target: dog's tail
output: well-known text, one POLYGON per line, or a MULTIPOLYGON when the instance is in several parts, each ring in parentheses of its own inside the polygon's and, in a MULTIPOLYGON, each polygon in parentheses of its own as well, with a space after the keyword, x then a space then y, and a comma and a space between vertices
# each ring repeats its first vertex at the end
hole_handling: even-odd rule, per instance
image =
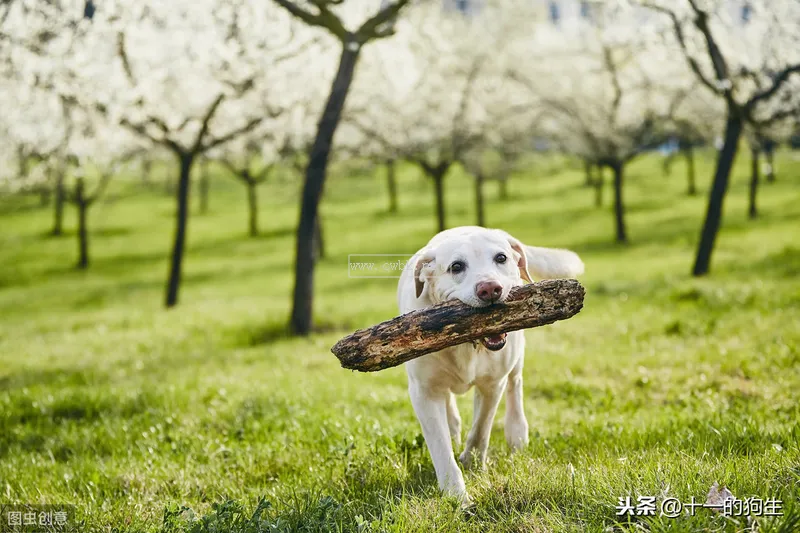
POLYGON ((529 272, 537 279, 549 279, 574 278, 584 273, 584 264, 580 258, 576 253, 569 250, 538 247, 525 245, 525 249, 529 272))

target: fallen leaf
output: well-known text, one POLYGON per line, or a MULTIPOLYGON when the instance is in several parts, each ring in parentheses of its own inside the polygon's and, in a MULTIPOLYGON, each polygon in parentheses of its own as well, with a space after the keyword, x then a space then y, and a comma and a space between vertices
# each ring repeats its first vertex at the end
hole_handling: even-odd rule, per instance
POLYGON ((708 493, 705 505, 709 506, 714 512, 722 512, 725 501, 737 499, 725 486, 720 487, 718 483, 714 482, 708 493))

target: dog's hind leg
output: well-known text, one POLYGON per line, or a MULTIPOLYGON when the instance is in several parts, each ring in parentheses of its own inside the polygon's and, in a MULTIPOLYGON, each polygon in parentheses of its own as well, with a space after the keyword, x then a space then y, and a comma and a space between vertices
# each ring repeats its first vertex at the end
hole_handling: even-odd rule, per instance
POLYGON ((522 373, 524 358, 520 357, 517 363, 508 375, 506 393, 505 436, 508 444, 512 450, 516 451, 525 447, 528 443, 529 438, 528 433, 528 423, 525 416, 523 406, 523 393, 522 388, 523 384, 522 373))
POLYGON ((473 464, 473 453, 475 453, 478 466, 484 466, 493 420, 495 415, 505 387, 505 379, 493 383, 477 385, 475 390, 473 424, 468 434, 465 448, 459 458, 462 464, 467 468, 471 468, 473 464))
POLYGON ((449 393, 449 396, 447 406, 447 417, 450 434, 455 448, 460 447, 461 443, 461 428, 462 424, 455 396, 453 393, 449 393))

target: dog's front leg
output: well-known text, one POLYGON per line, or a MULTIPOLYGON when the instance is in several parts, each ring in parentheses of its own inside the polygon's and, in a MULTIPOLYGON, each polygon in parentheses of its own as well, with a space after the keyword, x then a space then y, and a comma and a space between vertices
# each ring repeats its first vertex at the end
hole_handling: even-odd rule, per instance
POLYGON ((468 500, 463 476, 455 460, 450 437, 447 416, 447 406, 449 391, 440 393, 429 390, 420 384, 411 382, 408 387, 413 407, 422 428, 424 438, 434 465, 440 489, 446 494, 454 496, 465 502, 468 500))

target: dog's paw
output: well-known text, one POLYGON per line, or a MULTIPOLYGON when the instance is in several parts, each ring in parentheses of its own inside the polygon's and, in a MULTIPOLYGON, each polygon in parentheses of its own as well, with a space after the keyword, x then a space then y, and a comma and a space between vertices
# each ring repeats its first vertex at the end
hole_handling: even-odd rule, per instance
POLYGON ((521 420, 519 421, 506 421, 505 432, 506 441, 512 452, 516 452, 525 448, 529 442, 529 428, 526 420, 521 420))
POLYGON ((459 456, 459 460, 465 470, 480 470, 484 469, 486 465, 485 454, 481 456, 478 451, 467 447, 459 456))
POLYGON ((441 488, 442 492, 445 497, 454 499, 460 506, 463 509, 467 508, 473 505, 472 501, 467 492, 462 480, 462 483, 455 483, 447 487, 441 488))

